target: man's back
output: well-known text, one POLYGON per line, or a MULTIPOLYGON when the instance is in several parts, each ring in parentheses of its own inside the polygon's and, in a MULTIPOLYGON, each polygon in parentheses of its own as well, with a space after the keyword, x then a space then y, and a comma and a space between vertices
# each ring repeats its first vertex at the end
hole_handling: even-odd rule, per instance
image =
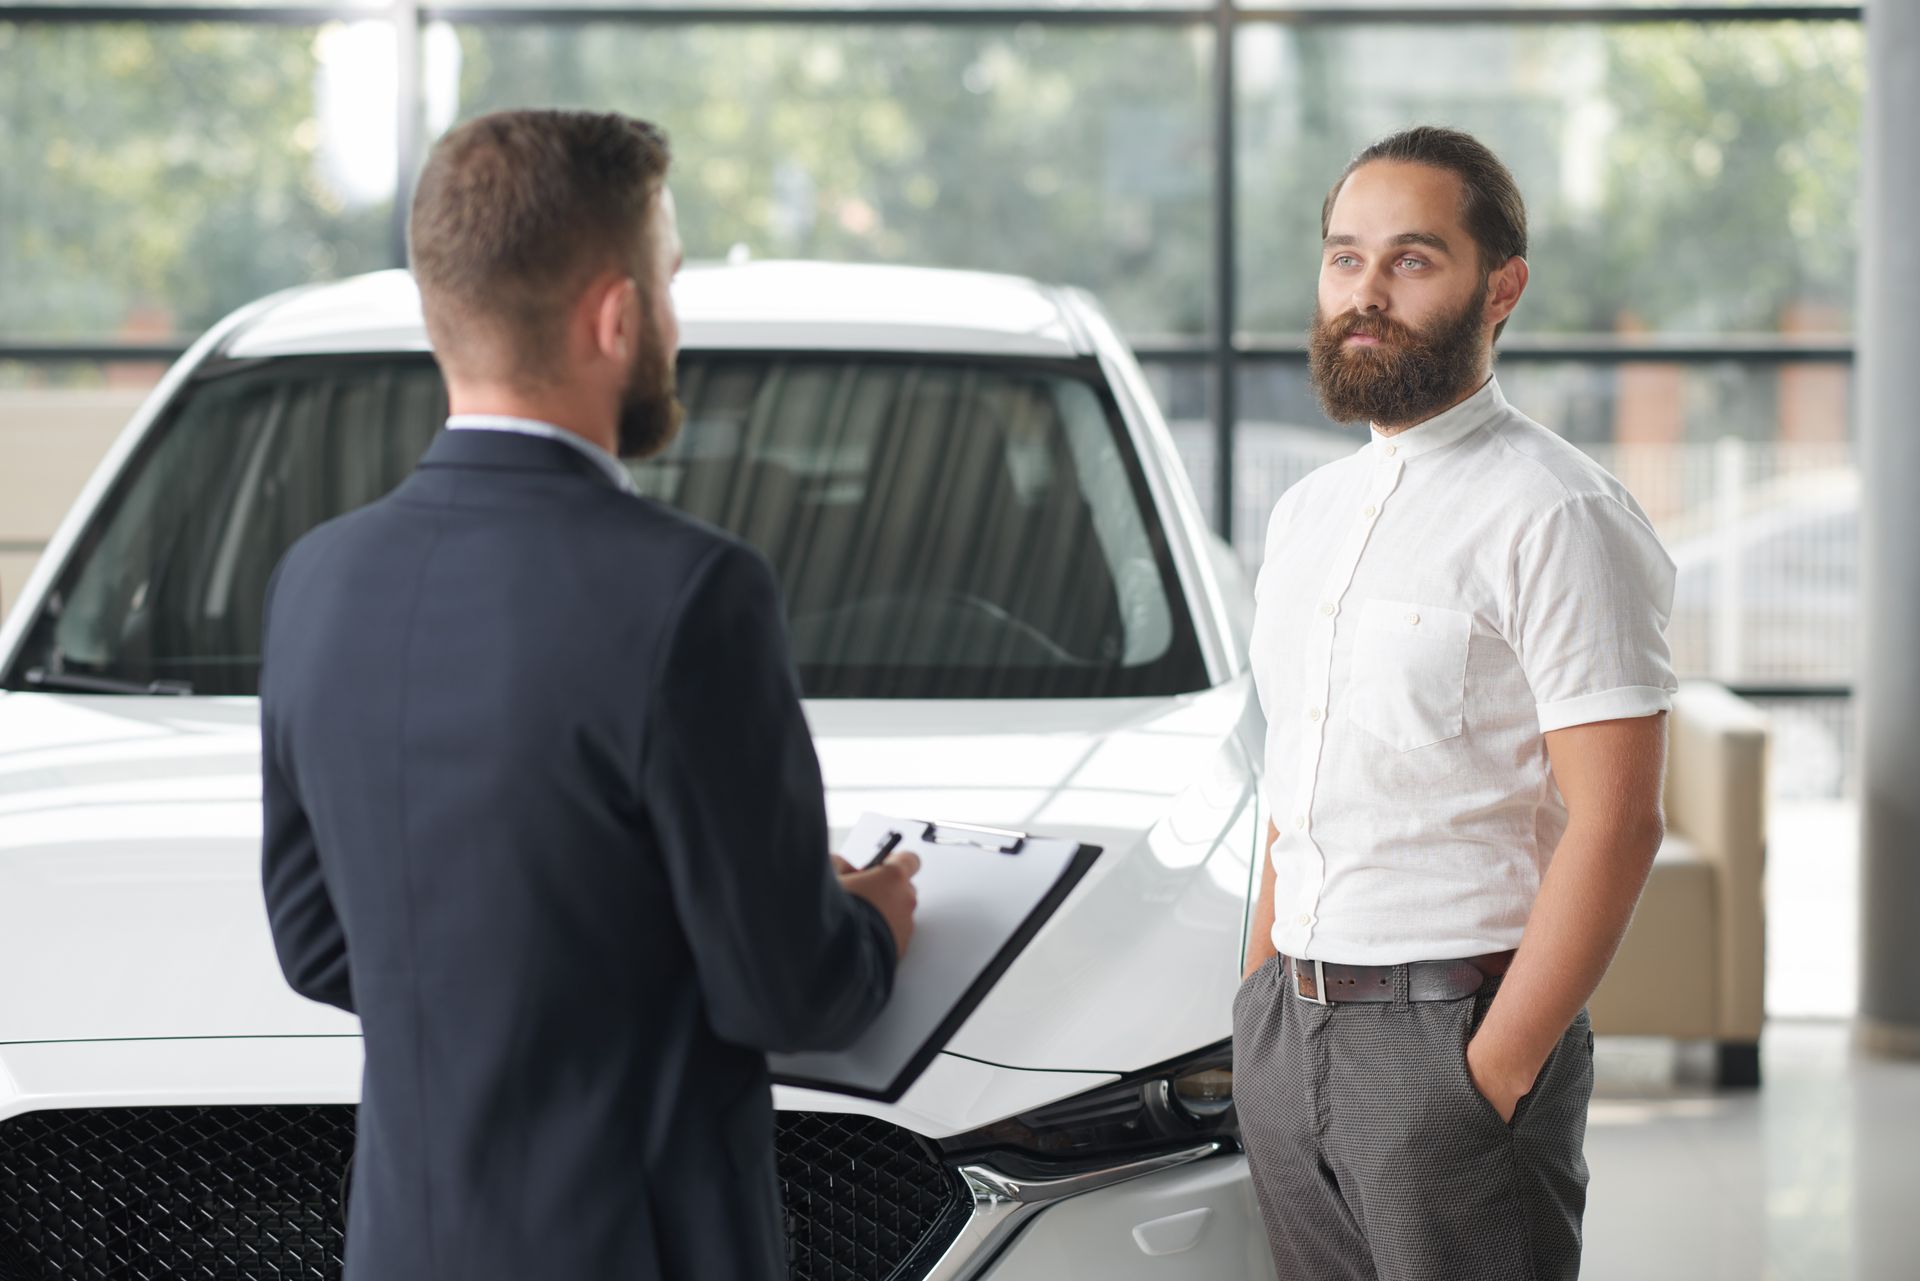
POLYGON ((349 1278, 770 1277, 782 1271, 765 1050, 846 1044, 876 1013, 890 985, 893 945, 884 921, 835 885, 828 866, 818 771, 796 697, 773 580, 759 556, 723 535, 617 489, 568 446, 530 436, 443 432, 415 475, 390 497, 314 532, 287 556, 270 597, 262 684, 268 899, 283 964, 296 989, 361 1014, 368 1055, 349 1233, 349 1278))

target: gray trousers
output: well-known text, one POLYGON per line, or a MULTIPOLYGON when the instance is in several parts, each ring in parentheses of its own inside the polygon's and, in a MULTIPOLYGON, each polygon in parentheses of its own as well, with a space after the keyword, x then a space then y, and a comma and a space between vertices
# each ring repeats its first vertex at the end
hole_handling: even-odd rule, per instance
POLYGON ((1491 1001, 1492 989, 1455 1002, 1408 1002, 1406 969, 1396 968, 1394 1002, 1319 1005, 1297 998, 1277 957, 1244 982, 1234 1000, 1234 1095, 1255 1188, 1280 1281, 1570 1281, 1578 1275, 1588 1172, 1582 1148, 1593 1082, 1591 1026, 1584 1010, 1563 1036, 1509 1125, 1474 1087, 1466 1069, 1465 1048, 1491 1001))

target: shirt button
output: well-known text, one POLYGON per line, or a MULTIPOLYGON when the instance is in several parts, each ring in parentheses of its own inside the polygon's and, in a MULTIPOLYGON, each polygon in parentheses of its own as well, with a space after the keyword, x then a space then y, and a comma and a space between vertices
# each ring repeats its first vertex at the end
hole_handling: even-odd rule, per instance
POLYGON ((1311 914, 1303 913, 1297 919, 1300 926, 1310 926, 1313 922, 1313 918, 1311 914))
POLYGON ((1327 616, 1331 616, 1335 614, 1336 610, 1336 606, 1331 602, 1323 602, 1319 608, 1321 614, 1327 616))
POLYGON ((1307 715, 1308 721, 1316 722, 1320 720, 1322 715, 1322 710, 1316 707, 1308 710, 1307 715))
POLYGON ((1307 822, 1305 815, 1297 815, 1294 819, 1294 824, 1297 829, 1305 829, 1307 822))
POLYGON ((1411 612, 1406 615, 1406 620, 1408 624, 1417 626, 1421 620, 1420 615, 1416 612, 1411 612))
POLYGON ((1384 449, 1384 453, 1390 457, 1396 455, 1398 447, 1392 444, 1387 444, 1384 449))
POLYGON ((1363 510, 1363 517, 1370 519, 1374 518, 1377 514, 1377 507, 1373 505, 1368 505, 1363 510))

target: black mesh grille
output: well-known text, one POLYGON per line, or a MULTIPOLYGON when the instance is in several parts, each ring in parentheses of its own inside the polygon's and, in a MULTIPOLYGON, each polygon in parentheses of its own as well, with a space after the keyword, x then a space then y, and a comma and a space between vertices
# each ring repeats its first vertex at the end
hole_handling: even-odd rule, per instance
POLYGON ((125 1281, 178 1277, 232 1281, 244 1278, 337 1278, 341 1269, 340 1179, 353 1144, 352 1109, 337 1107, 239 1107, 31 1112, 0 1125, 0 1239, 9 1238, 22 1281, 80 1278, 125 1281))
POLYGON ((826 1113, 780 1113, 776 1145, 785 1208, 790 1281, 881 1281, 921 1276, 958 1233, 969 1212, 956 1176, 930 1156, 921 1140, 899 1128, 874 1118, 826 1113))
MULTIPOLYGON (((342 1266, 341 1181, 353 1143, 353 1108, 333 1106, 70 1110, 29 1113, 0 1124, 0 1281, 172 1281, 263 1281, 268 1278, 338 1279, 342 1266)), ((785 1203, 791 1281, 904 1281, 921 1276, 958 1233, 968 1210, 958 1182, 913 1134, 873 1118, 814 1113, 780 1113, 776 1145, 785 1203)))

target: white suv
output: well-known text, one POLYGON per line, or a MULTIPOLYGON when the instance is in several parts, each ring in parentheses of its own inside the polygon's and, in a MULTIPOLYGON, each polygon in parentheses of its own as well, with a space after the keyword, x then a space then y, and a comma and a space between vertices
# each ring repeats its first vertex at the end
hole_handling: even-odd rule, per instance
MULTIPOLYGON (((1003 276, 774 262, 686 270, 676 285, 688 427, 665 456, 633 468, 642 492, 747 537, 779 573, 837 837, 869 809, 1073 837, 1106 850, 1092 872, 912 1089, 893 1106, 780 1087, 779 1162, 795 1281, 1271 1278, 1231 1107, 1230 1016, 1259 836, 1259 712, 1243 656, 1250 599, 1231 554, 1209 534, 1137 364, 1090 297, 1003 276)), ((234 314, 193 346, 137 415, 54 540, 0 638, 0 1279, 337 1276, 360 1058, 356 1023, 285 988, 269 943, 258 877, 257 670, 263 585, 284 549, 314 524, 383 494, 408 472, 446 413, 410 278, 398 271, 282 294, 234 314)))

